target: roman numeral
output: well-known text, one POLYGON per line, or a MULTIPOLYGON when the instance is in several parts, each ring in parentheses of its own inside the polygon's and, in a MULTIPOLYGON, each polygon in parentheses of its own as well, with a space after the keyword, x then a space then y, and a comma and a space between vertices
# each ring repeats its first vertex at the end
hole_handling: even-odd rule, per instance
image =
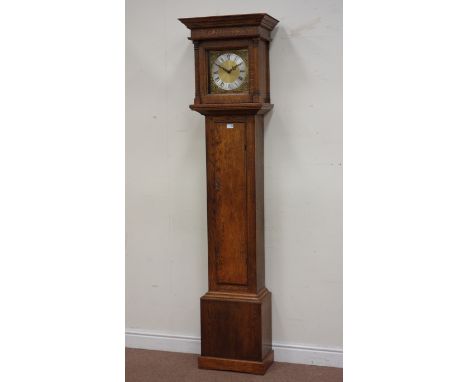
POLYGON ((241 76, 238 77, 240 81, 243 81, 244 78, 241 76))

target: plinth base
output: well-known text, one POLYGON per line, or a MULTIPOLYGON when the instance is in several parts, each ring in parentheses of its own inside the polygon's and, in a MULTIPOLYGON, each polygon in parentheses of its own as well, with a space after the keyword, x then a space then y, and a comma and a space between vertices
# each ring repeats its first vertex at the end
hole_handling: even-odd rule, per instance
POLYGON ((258 293, 214 292, 208 292, 201 299, 201 355, 199 362, 199 368, 237 371, 258 374, 264 374, 273 361, 273 353, 271 343, 271 293, 265 288, 258 293))
POLYGON ((220 358, 214 357, 200 356, 198 359, 198 367, 202 369, 222 370, 229 371, 242 372, 254 374, 264 375, 266 371, 273 362, 274 358, 274 352, 270 351, 267 355, 261 362, 242 360, 220 358))

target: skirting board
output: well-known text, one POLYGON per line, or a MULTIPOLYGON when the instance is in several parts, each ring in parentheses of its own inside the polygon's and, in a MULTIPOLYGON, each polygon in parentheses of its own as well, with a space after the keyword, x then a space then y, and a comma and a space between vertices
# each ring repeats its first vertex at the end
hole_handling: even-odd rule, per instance
MULTIPOLYGON (((173 335, 167 335, 154 332, 148 330, 134 329, 126 329, 126 347, 153 350, 200 354, 200 338, 196 337, 173 335)), ((343 351, 339 349, 320 348, 307 346, 279 343, 273 343, 273 347, 275 354, 275 361, 342 368, 343 366, 343 351)))

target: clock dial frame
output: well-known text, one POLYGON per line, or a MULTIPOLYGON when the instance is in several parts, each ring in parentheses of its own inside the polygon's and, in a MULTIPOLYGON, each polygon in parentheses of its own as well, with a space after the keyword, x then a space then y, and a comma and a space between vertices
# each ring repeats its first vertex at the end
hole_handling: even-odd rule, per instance
POLYGON ((208 68, 209 78, 209 84, 208 89, 210 94, 243 93, 248 93, 249 89, 249 64, 248 49, 239 49, 235 50, 211 50, 208 52, 209 58, 208 68), (221 68, 219 68, 219 64, 221 64, 221 68))
POLYGON ((268 42, 261 39, 256 40, 254 39, 238 38, 226 40, 214 39, 194 41, 195 63, 195 92, 194 105, 201 104, 226 104, 249 103, 269 103, 269 81, 268 58, 268 42), (212 74, 210 58, 216 60, 217 56, 210 55, 210 52, 216 52, 220 55, 230 52, 240 56, 246 64, 247 75, 246 78, 239 88, 227 91, 220 89, 212 84, 212 74))

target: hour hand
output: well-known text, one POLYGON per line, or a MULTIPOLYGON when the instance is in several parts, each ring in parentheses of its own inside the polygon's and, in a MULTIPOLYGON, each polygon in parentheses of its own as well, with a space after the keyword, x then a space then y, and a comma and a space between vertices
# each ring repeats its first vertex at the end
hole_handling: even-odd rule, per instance
POLYGON ((228 70, 224 68, 224 67, 220 65, 215 63, 215 65, 219 66, 217 67, 222 69, 226 72, 228 72, 228 70))

